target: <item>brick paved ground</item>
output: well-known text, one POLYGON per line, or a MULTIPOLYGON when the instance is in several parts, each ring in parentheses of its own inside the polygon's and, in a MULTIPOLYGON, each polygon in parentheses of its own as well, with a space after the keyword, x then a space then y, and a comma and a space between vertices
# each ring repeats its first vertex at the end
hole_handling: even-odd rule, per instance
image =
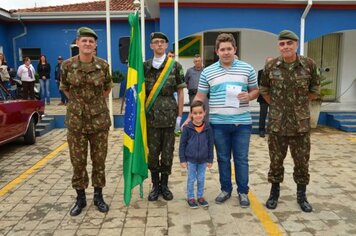
POLYGON ((205 195, 210 204, 209 209, 189 209, 185 201, 186 173, 179 165, 176 152, 170 186, 174 194, 174 200, 167 202, 160 198, 157 202, 152 203, 145 200, 151 185, 148 179, 144 182, 144 199, 139 199, 137 187, 133 192, 131 206, 127 208, 123 203, 122 152, 122 129, 116 129, 110 133, 109 150, 107 161, 107 185, 104 191, 105 199, 110 206, 110 211, 106 214, 98 212, 92 202, 92 188, 87 189, 88 205, 79 217, 71 217, 68 212, 75 200, 75 193, 71 186, 71 167, 68 150, 66 146, 66 129, 57 129, 39 138, 34 146, 24 146, 20 140, 0 147, 0 235, 119 235, 228 235, 268 235, 267 230, 275 227, 284 235, 356 235, 356 190, 355 177, 356 161, 355 157, 356 147, 356 134, 345 133, 327 128, 319 128, 312 133, 312 155, 310 163, 311 182, 308 188, 308 197, 315 210, 311 214, 302 213, 296 202, 296 187, 292 179, 293 164, 289 155, 285 162, 285 181, 282 185, 280 201, 277 209, 273 211, 267 210, 264 206, 270 187, 266 180, 269 160, 266 139, 253 135, 250 148, 250 197, 254 198, 249 209, 239 208, 236 192, 225 204, 216 205, 213 200, 219 192, 218 172, 216 162, 206 175, 205 195), (3 187, 13 187, 7 190, 3 187), (39 162, 45 157, 45 161, 39 162))

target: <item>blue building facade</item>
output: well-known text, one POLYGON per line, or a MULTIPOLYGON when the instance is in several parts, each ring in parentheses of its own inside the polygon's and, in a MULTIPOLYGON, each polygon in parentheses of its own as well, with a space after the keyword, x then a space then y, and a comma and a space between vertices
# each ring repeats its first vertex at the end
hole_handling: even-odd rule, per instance
MULTIPOLYGON (((199 1, 194 3, 184 2, 179 2, 179 39, 202 32, 217 31, 229 29, 248 30, 276 36, 282 29, 289 29, 300 35, 301 29, 301 17, 308 4, 287 4, 281 0, 280 3, 268 4, 263 4, 237 3, 226 3, 220 2, 214 3, 199 1)), ((77 20, 61 19, 61 12, 56 19, 47 20, 35 19, 28 20, 19 13, 12 13, 10 19, 0 18, 0 45, 7 58, 8 64, 12 67, 18 67, 21 63, 20 48, 40 48, 42 54, 46 55, 52 67, 52 76, 54 72, 54 67, 57 62, 56 58, 60 55, 68 59, 71 55, 71 47, 75 40, 77 27, 89 26, 97 32, 99 37, 97 55, 103 58, 107 58, 106 36, 106 23, 103 18, 86 20, 86 19, 77 20)), ((313 4, 305 20, 305 38, 306 42, 331 33, 356 30, 356 4, 337 5, 337 1, 324 5, 313 4)), ((146 17, 145 25, 146 47, 146 58, 150 58, 152 54, 149 44, 149 34, 154 31, 161 31, 167 34, 171 42, 174 41, 174 7, 172 2, 161 2, 156 5, 156 9, 149 9, 150 12, 159 12, 146 17)), ((118 39, 130 35, 130 29, 126 18, 111 20, 111 30, 112 68, 126 73, 127 65, 120 62, 118 39)), ((56 97, 60 96, 54 82, 51 86, 51 96, 56 97)), ((38 61, 34 60, 32 65, 37 66, 38 61)), ((266 44, 266 48, 275 46, 266 44)), ((171 50, 173 45, 169 44, 171 50)))
MULTIPOLYGON (((281 30, 288 29, 300 34, 300 23, 301 17, 306 7, 306 4, 296 4, 292 5, 288 4, 205 4, 181 3, 179 9, 179 35, 182 38, 195 33, 218 29, 233 28, 243 28, 269 32, 273 34, 278 34, 281 30)), ((356 5, 315 5, 311 7, 305 21, 305 40, 306 42, 315 38, 335 32, 347 30, 356 30, 356 5)), ((167 33, 171 39, 174 37, 174 9, 173 4, 161 4, 160 11, 160 30, 167 33)))

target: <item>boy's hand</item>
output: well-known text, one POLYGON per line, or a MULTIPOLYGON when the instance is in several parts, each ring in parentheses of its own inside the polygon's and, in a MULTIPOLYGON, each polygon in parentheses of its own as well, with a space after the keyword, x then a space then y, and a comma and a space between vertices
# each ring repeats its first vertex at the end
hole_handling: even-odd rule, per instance
POLYGON ((211 167, 212 169, 213 163, 207 163, 207 167, 210 169, 211 167))
POLYGON ((187 162, 184 162, 180 163, 181 167, 186 168, 187 168, 187 162))

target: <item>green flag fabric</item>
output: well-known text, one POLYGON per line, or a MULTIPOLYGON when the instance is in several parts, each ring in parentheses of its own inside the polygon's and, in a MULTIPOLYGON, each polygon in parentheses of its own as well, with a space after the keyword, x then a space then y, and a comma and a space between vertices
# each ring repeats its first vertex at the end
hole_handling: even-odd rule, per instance
POLYGON ((147 142, 147 135, 145 109, 145 89, 143 65, 138 11, 129 15, 129 21, 131 28, 129 54, 129 67, 128 72, 125 98, 126 102, 124 120, 124 141, 123 162, 124 184, 124 201, 127 207, 130 203, 131 199, 131 191, 135 186, 140 185, 140 197, 143 198, 143 182, 148 176, 147 155, 148 151, 147 142))

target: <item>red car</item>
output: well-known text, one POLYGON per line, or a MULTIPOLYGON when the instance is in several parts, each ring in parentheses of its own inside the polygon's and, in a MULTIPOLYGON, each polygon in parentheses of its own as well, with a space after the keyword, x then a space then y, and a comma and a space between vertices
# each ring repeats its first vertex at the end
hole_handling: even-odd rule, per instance
POLYGON ((0 145, 6 143, 23 136, 25 144, 34 144, 36 141, 35 128, 36 124, 40 121, 44 113, 44 102, 39 100, 31 100, 13 99, 7 90, 0 83, 0 145))

